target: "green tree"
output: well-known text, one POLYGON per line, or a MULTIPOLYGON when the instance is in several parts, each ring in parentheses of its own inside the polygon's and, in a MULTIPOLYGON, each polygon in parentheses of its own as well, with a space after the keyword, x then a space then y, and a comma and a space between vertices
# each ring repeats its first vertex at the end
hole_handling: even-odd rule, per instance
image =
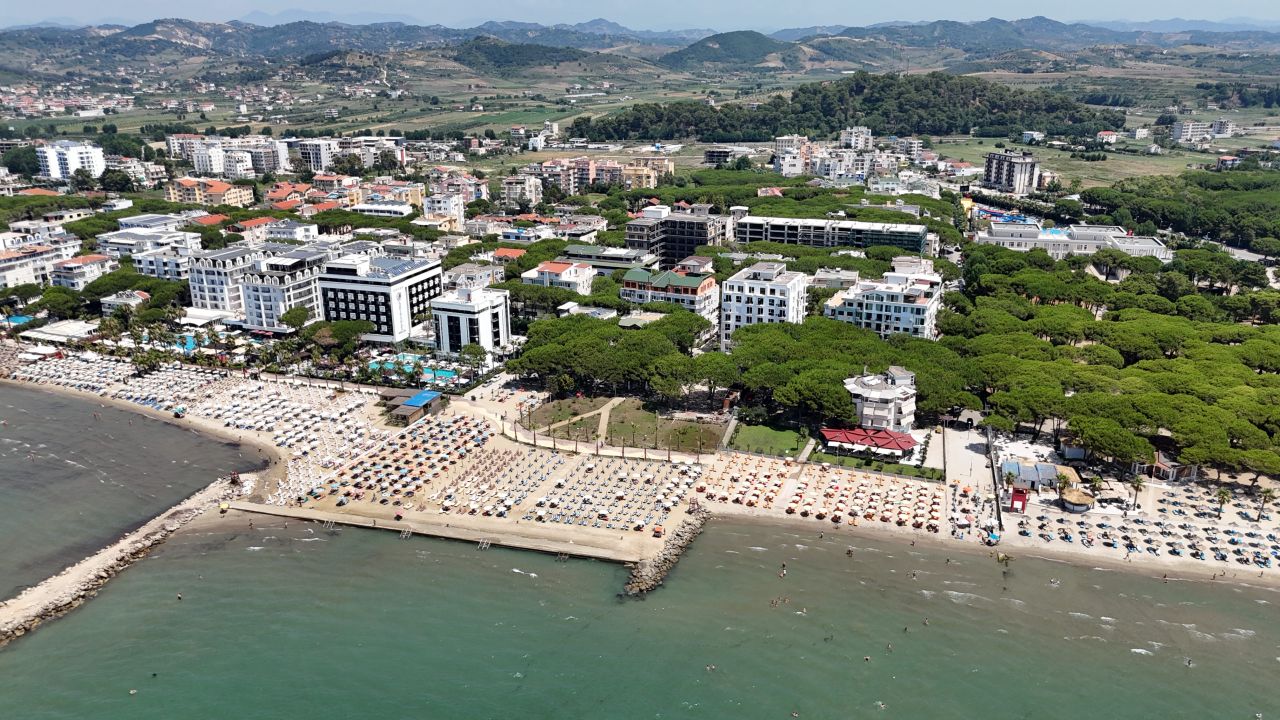
POLYGON ((135 192, 134 179, 122 170, 116 170, 110 169, 105 171, 99 179, 99 183, 104 191, 113 192, 135 192))
POLYGON ((34 146, 23 146, 14 148, 4 153, 0 160, 0 164, 4 165, 11 173, 28 177, 32 177, 39 173, 40 168, 38 156, 34 146))
POLYGON ((73 174, 70 180, 70 187, 73 192, 83 192, 93 190, 97 184, 95 179, 87 169, 83 168, 79 168, 73 174))
POLYGON ((296 331, 304 327, 311 318, 311 313, 310 309, 304 306, 296 306, 287 310, 279 316, 282 323, 296 331))
POLYGON ((479 372, 488 360, 488 352, 480 345, 473 343, 468 343, 459 350, 458 357, 460 362, 469 367, 475 372, 479 372))

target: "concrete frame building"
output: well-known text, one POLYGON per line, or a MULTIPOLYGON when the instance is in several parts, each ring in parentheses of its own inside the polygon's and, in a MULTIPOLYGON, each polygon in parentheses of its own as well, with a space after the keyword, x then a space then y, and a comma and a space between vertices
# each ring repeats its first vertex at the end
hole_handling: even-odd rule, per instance
POLYGON ((928 259, 912 257, 894 258, 892 271, 879 280, 861 280, 854 287, 838 292, 827 301, 824 310, 825 316, 875 332, 882 337, 898 334, 907 334, 917 338, 933 340, 937 337, 936 318, 942 303, 942 277, 933 271, 932 262, 928 259))
POLYGON ((401 342, 420 331, 425 317, 430 313, 430 302, 442 293, 442 274, 440 260, 434 259, 402 260, 364 255, 347 255, 326 264, 319 280, 324 318, 329 321, 352 320, 367 320, 374 325, 374 331, 363 336, 369 342, 401 342))
POLYGON ((1024 151, 1020 153, 1010 150, 987 153, 984 172, 984 184, 988 187, 1013 194, 1022 195, 1035 191, 1038 185, 1040 172, 1038 161, 1032 153, 1024 151))
POLYGON ((851 395, 858 414, 860 427, 870 429, 878 429, 909 433, 913 428, 917 394, 914 373, 898 366, 890 366, 884 374, 868 374, 847 379, 844 384, 851 395))
POLYGON ((809 278, 802 273, 789 271, 783 262, 759 262, 736 273, 725 282, 721 295, 719 328, 721 350, 727 350, 731 345, 731 334, 742 326, 765 323, 803 323, 806 311, 809 278))

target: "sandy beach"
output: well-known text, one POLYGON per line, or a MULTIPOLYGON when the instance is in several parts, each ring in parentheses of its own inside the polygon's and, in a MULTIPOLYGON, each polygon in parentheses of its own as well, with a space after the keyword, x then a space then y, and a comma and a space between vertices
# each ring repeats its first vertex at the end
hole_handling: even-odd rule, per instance
MULTIPOLYGON (((1028 516, 1007 515, 998 548, 983 544, 986 533, 975 528, 993 517, 993 506, 956 486, 724 451, 704 454, 700 465, 690 458, 645 460, 529 447, 511 423, 494 422, 492 410, 463 402, 406 429, 386 429, 368 395, 348 395, 286 379, 264 381, 228 376, 189 408, 185 418, 114 397, 116 385, 94 394, 41 382, 37 387, 109 404, 253 448, 271 463, 239 509, 323 522, 385 527, 442 537, 627 562, 650 560, 663 549, 661 536, 699 505, 716 514, 807 528, 815 533, 889 538, 970 552, 1043 558, 1176 580, 1216 578, 1274 586, 1273 574, 1249 565, 1110 548, 1019 536, 1017 521, 1039 522, 1028 516), (254 429, 290 413, 304 418, 295 426, 285 417, 285 430, 254 429), (959 517, 970 527, 953 526, 959 517)), ((1045 508, 1047 531, 1077 530, 1067 522, 1112 520, 1112 514, 1065 515, 1045 508)))

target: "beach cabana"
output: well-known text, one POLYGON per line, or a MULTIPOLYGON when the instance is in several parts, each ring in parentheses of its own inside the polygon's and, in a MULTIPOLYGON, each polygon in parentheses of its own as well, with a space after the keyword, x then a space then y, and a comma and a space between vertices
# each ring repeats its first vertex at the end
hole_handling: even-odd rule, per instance
POLYGON ((880 429, 867 429, 863 428, 845 429, 823 428, 821 432, 823 439, 829 450, 838 454, 841 451, 899 458, 910 455, 917 444, 916 440, 909 434, 880 429))

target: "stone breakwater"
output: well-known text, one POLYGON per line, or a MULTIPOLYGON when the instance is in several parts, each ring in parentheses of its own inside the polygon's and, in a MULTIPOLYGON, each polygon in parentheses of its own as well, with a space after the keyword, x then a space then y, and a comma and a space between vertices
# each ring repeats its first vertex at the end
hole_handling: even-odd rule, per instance
POLYGON ((642 596, 662 585, 666 576, 679 560, 685 550, 702 531, 711 514, 708 509, 690 510, 690 517, 683 520, 677 528, 669 534, 662 548, 656 556, 631 566, 631 573, 624 587, 624 595, 631 597, 642 596))
POLYGON ((0 647, 34 630, 45 622, 59 617, 75 609, 94 597, 101 587, 193 519, 222 501, 230 499, 238 494, 239 488, 227 479, 219 479, 101 550, 0 605, 0 647))

